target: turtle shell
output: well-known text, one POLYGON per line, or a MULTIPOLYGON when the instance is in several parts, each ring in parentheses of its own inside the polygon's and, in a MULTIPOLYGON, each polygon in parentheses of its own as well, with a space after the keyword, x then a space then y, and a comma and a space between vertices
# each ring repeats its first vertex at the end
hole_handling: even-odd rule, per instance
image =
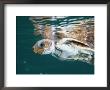
POLYGON ((87 22, 82 24, 71 26, 71 28, 67 28, 66 31, 61 30, 60 33, 58 30, 57 35, 58 38, 59 36, 59 39, 66 38, 71 38, 75 41, 83 44, 88 46, 89 48, 94 49, 94 26, 93 22, 92 25, 90 24, 91 25, 87 24, 87 22))
POLYGON ((76 40, 81 43, 85 44, 86 45, 90 47, 88 48, 94 49, 94 30, 89 30, 79 29, 77 30, 78 29, 74 30, 68 33, 67 37, 72 38, 76 40))

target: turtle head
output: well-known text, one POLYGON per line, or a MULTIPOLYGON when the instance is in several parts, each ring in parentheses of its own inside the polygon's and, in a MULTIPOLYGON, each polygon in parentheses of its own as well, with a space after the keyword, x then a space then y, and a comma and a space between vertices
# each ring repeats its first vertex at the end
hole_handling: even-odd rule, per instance
POLYGON ((33 47, 33 51, 36 53, 41 54, 49 54, 53 52, 54 50, 54 42, 52 40, 46 39, 42 39, 44 40, 37 41, 33 47))

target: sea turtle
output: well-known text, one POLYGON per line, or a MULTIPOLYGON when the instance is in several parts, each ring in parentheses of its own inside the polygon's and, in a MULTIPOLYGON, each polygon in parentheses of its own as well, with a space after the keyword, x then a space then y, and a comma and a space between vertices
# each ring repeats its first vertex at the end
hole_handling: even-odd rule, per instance
POLYGON ((36 53, 43 54, 41 55, 46 54, 50 54, 55 57, 61 60, 65 60, 74 61, 78 60, 92 64, 93 64, 94 60, 94 25, 93 18, 91 21, 91 19, 89 20, 83 20, 78 24, 76 24, 65 27, 67 29, 61 28, 60 27, 58 31, 57 29, 53 31, 51 26, 47 26, 47 25, 43 27, 42 33, 40 33, 43 37, 44 39, 37 41, 33 47, 33 51, 36 53))

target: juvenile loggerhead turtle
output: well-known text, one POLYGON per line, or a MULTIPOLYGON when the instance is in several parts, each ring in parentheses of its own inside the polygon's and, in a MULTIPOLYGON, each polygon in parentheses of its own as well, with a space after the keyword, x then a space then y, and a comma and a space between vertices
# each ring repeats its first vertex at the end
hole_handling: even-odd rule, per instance
POLYGON ((79 24, 75 25, 67 26, 66 29, 62 28, 58 28, 60 29, 58 31, 57 29, 53 31, 51 26, 47 26, 47 25, 42 29, 45 29, 40 32, 42 32, 41 35, 42 35, 44 39, 37 41, 33 47, 33 51, 36 53, 43 54, 41 55, 46 54, 50 54, 55 57, 61 60, 77 61, 75 60, 77 60, 85 62, 92 64, 94 63, 94 21, 90 19, 91 20, 84 20, 84 21, 82 20, 79 24))

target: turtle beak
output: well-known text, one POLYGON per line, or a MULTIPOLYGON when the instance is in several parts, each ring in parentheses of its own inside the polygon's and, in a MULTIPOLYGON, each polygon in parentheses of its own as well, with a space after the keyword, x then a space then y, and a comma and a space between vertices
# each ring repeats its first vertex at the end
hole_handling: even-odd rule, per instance
POLYGON ((34 51, 34 47, 32 47, 32 51, 34 51))
POLYGON ((35 51, 35 47, 33 45, 32 50, 32 51, 36 53, 35 51))
POLYGON ((42 48, 37 47, 33 46, 32 49, 34 53, 41 54, 43 53, 44 49, 42 48))

